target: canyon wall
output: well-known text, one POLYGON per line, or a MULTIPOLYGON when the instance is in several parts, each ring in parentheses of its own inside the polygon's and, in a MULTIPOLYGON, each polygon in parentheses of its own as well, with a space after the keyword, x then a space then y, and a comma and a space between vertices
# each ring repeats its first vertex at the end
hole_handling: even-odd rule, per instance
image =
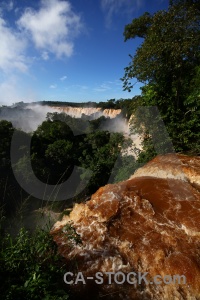
POLYGON ((63 106, 61 107, 53 106, 48 108, 58 112, 63 112, 73 117, 80 118, 83 114, 89 116, 94 114, 94 117, 97 118, 103 116, 111 118, 114 118, 120 114, 121 114, 121 109, 106 109, 91 107, 81 107, 63 106))
MULTIPOLYGON (((133 118, 134 118, 133 114, 130 119, 130 120, 128 120, 122 116, 122 112, 121 109, 106 109, 91 107, 82 107, 63 106, 63 107, 54 106, 48 108, 50 109, 57 112, 63 112, 71 116, 77 118, 81 118, 83 115, 90 116, 92 120, 100 117, 103 116, 107 118, 111 118, 113 122, 109 124, 99 128, 102 130, 107 130, 111 132, 120 132, 124 134, 127 138, 131 138, 135 145, 139 150, 142 150, 141 143, 141 137, 137 134, 130 134, 130 123, 133 118)), ((127 153, 136 157, 137 159, 137 153, 132 151, 132 147, 131 146, 127 149, 127 153)))
POLYGON ((200 299, 200 170, 200 157, 189 157, 184 155, 168 154, 162 156, 158 156, 146 165, 138 170, 129 180, 115 184, 109 184, 99 189, 88 202, 75 205, 69 216, 65 216, 53 226, 51 232, 61 254, 66 260, 66 265, 77 265, 72 271, 74 275, 74 282, 71 286, 73 293, 77 299, 120 299, 132 300, 136 299, 169 300, 200 299), (127 276, 131 271, 136 275, 133 282, 116 283, 113 279, 109 282, 108 276, 104 272, 120 272, 127 276), (68 224, 72 224, 75 231, 80 237, 81 243, 70 239, 67 229, 68 224), (95 284, 95 275, 98 271, 103 274, 103 284, 95 284), (75 279, 78 272, 82 272, 87 284, 80 282, 76 284, 75 279), (145 274, 145 281, 139 277, 145 274), (177 276, 181 276, 182 280, 176 280, 177 276), (92 276, 94 280, 86 279, 92 276))
MULTIPOLYGON (((107 121, 100 126, 100 130, 107 130, 111 132, 119 132, 124 134, 126 138, 131 138, 135 144, 137 148, 141 150, 142 148, 140 144, 141 142, 139 135, 130 135, 130 123, 127 119, 123 117, 120 109, 104 109, 92 107, 85 107, 59 106, 52 106, 36 104, 27 104, 19 105, 21 104, 10 107, 4 107, 0 108, 0 120, 6 120, 11 121, 14 127, 20 129, 26 132, 30 132, 35 131, 42 122, 45 121, 48 112, 52 113, 56 112, 59 113, 64 112, 72 117, 79 118, 85 116, 89 117, 89 120, 93 120, 103 116, 107 118, 107 121)), ((128 153, 137 157, 137 153, 132 151, 131 145, 128 150, 128 153)))
MULTIPOLYGON (((16 105, 12 107, 0 107, 0 120, 7 120, 12 122, 14 127, 22 129, 23 131, 28 132, 36 130, 39 125, 45 120, 48 112, 52 113, 56 112, 60 113, 63 112, 71 116, 76 118, 80 118, 84 115, 89 116, 91 120, 104 116, 107 118, 115 119, 117 117, 119 122, 118 126, 120 130, 127 132, 128 128, 128 124, 126 120, 121 116, 121 109, 105 109, 90 107, 83 107, 61 106, 63 107, 56 106, 52 106, 36 104, 31 104, 27 105, 16 105)), ((117 128, 117 122, 116 124, 116 130, 117 128)))

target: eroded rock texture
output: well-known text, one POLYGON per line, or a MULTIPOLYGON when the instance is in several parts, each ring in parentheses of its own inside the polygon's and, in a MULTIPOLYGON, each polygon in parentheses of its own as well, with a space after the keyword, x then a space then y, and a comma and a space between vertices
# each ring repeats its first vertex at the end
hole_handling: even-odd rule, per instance
POLYGON ((108 276, 104 276, 104 284, 100 285, 95 284, 94 280, 87 280, 86 285, 81 283, 72 285, 79 296, 84 295, 82 299, 97 299, 99 294, 104 299, 172 299, 200 299, 200 157, 191 157, 180 155, 169 154, 163 156, 159 156, 140 169, 127 181, 103 187, 98 190, 86 204, 77 204, 69 216, 64 216, 62 221, 56 223, 51 231, 62 255, 69 261, 76 261, 74 272, 83 272, 85 278, 89 276, 95 276, 96 272, 116 272, 121 271, 125 274, 132 272, 143 274, 148 271, 146 278, 152 284, 142 281, 140 285, 138 280, 134 285, 126 282, 122 284, 108 283, 108 276), (81 238, 82 244, 70 243, 65 231, 66 225, 70 220, 81 238), (184 281, 167 284, 162 281, 160 285, 154 282, 154 276, 158 275, 163 278, 167 275, 178 275, 185 275, 186 283, 184 281))

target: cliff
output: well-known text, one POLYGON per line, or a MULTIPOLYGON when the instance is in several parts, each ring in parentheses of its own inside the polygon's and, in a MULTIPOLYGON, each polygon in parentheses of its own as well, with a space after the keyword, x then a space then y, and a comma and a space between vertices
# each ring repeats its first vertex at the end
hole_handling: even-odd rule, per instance
POLYGON ((80 118, 84 114, 88 116, 94 114, 96 118, 103 116, 111 118, 114 118, 120 114, 121 114, 121 109, 103 109, 99 107, 80 107, 64 106, 60 107, 56 106, 51 106, 53 107, 49 107, 49 108, 58 112, 63 112, 73 117, 80 118))
POLYGON ((112 126, 116 127, 115 131, 119 130, 125 132, 125 133, 129 132, 129 126, 126 119, 122 117, 121 109, 103 109, 99 107, 90 107, 82 106, 75 107, 67 105, 57 106, 48 105, 37 103, 28 104, 24 103, 19 103, 9 107, 0 107, 0 120, 6 120, 11 121, 14 127, 19 128, 26 132, 30 132, 36 130, 39 125, 45 120, 48 112, 52 113, 56 112, 59 113, 63 112, 72 117, 80 118, 84 115, 89 116, 90 119, 96 119, 102 116, 112 119, 113 122, 116 118, 116 123, 112 126))
POLYGON ((76 205, 69 216, 64 216, 62 220, 57 222, 51 230, 52 234, 61 254, 66 258, 66 263, 74 261, 77 267, 73 273, 83 272, 84 277, 95 277, 96 272, 103 272, 103 284, 96 284, 94 280, 88 279, 85 286, 82 282, 71 286, 77 296, 86 299, 98 299, 98 295, 106 299, 155 299, 159 300, 190 299, 200 299, 200 171, 200 157, 190 157, 182 155, 169 154, 163 156, 159 156, 140 169, 127 181, 102 187, 92 196, 90 201, 76 205), (122 284, 117 283, 113 280, 109 283, 108 275, 104 272, 118 272, 120 271, 127 276, 130 272, 134 272, 136 279, 133 284, 126 281, 122 284), (76 232, 81 237, 82 244, 71 242, 66 233, 66 225, 72 222, 76 232), (180 275, 183 280, 175 280, 175 275, 180 275), (140 282, 139 274, 147 276, 140 282))

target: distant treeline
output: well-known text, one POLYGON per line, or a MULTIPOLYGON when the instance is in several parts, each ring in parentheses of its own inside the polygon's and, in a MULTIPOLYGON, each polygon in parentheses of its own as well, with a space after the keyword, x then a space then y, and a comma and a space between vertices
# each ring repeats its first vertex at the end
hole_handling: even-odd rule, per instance
MULTIPOLYGON (((84 108, 85 107, 102 108, 102 110, 107 109, 121 109, 124 116, 128 118, 129 119, 131 115, 141 100, 142 100, 140 95, 138 95, 131 98, 125 99, 121 98, 117 100, 113 98, 114 99, 110 99, 105 102, 98 102, 100 103, 90 101, 86 102, 74 102, 54 101, 46 101, 46 100, 35 102, 28 103, 24 103, 23 101, 13 104, 13 106, 22 108, 27 106, 28 105, 37 105, 48 106, 53 107, 51 106, 58 107, 63 107, 67 106, 84 108)), ((1 106, 4 107, 6 106, 1 106)))
POLYGON ((139 96, 135 96, 132 98, 125 99, 121 98, 117 100, 113 98, 114 99, 107 100, 107 102, 98 102, 100 103, 94 102, 90 102, 92 101, 86 102, 82 102, 78 103, 72 102, 52 101, 44 101, 34 102, 31 104, 39 104, 45 106, 45 105, 52 106, 65 107, 63 106, 80 107, 90 107, 106 109, 122 109, 122 110, 127 117, 129 118, 134 109, 135 105, 141 97, 141 96, 137 95, 139 96))
POLYGON ((52 106, 57 106, 61 107, 65 106, 78 107, 97 107, 97 103, 95 102, 84 102, 80 103, 72 102, 54 101, 47 101, 43 100, 45 101, 40 101, 36 103, 35 102, 31 104, 36 104, 52 106))

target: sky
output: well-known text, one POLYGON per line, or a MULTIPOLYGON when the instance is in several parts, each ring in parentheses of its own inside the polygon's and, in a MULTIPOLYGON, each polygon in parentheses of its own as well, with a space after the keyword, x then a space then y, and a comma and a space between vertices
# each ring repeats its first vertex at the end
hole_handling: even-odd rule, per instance
POLYGON ((6 0, 0 0, 0 105, 9 105, 21 101, 27 102, 47 100, 52 101, 59 101, 82 102, 93 101, 97 102, 112 99, 126 99, 140 94, 141 85, 136 79, 134 88, 130 93, 123 90, 121 78, 124 74, 124 69, 130 62, 129 54, 133 55, 142 41, 141 39, 134 39, 124 42, 123 34, 125 25, 129 24, 133 19, 138 17, 147 11, 153 13, 161 9, 167 9, 169 0, 6 0))

